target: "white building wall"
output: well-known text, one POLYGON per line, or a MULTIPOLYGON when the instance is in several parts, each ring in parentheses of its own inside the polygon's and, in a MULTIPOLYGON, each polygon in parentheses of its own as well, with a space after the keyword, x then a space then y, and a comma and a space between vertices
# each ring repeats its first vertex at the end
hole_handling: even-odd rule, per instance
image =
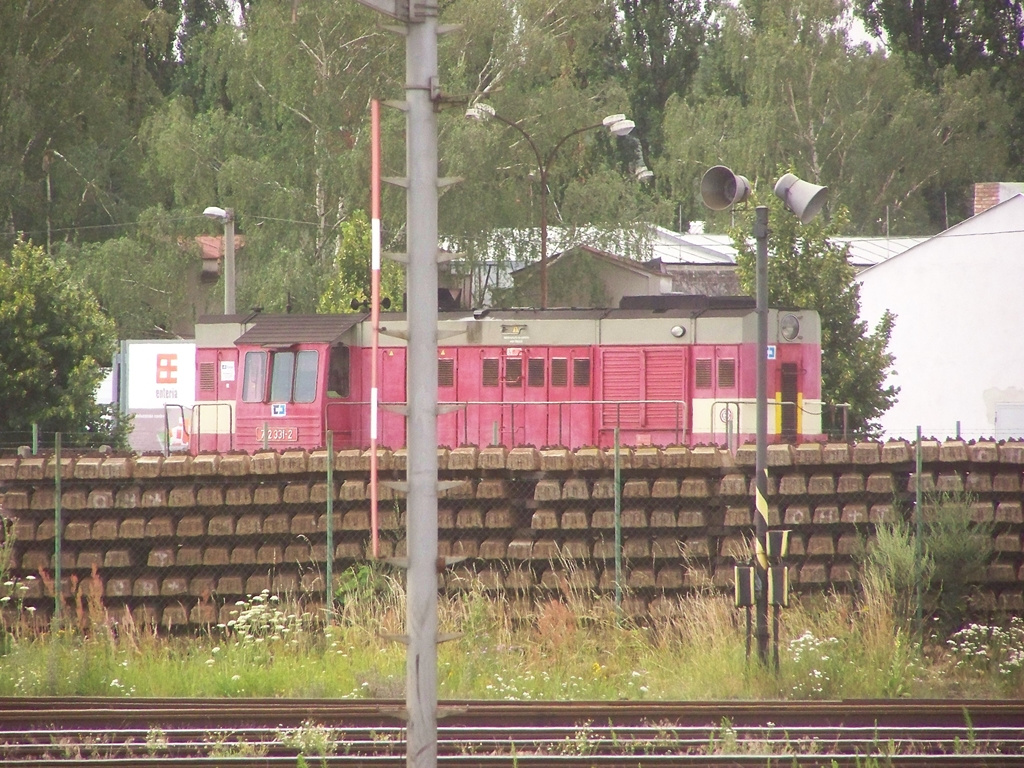
POLYGON ((880 420, 887 437, 914 437, 919 425, 925 437, 945 438, 957 435, 957 424, 964 439, 988 437, 1024 437, 1024 420, 1017 418, 1024 409, 1024 196, 1018 195, 879 265, 863 271, 857 278, 861 285, 861 317, 872 329, 887 308, 897 315, 890 348, 895 355, 895 374, 888 380, 901 388, 897 402, 880 420))

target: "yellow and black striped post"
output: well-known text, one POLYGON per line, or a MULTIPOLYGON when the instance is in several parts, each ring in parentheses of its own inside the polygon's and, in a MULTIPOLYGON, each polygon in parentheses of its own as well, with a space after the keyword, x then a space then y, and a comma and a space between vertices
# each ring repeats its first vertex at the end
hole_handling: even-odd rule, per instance
POLYGON ((768 569, 767 546, 768 524, 767 481, 767 350, 768 279, 767 270, 768 248, 768 207, 759 205, 755 210, 754 234, 756 242, 756 306, 757 328, 756 405, 756 441, 754 518, 755 524, 755 565, 756 573, 755 596, 755 632, 759 660, 763 663, 768 663, 769 642, 767 577, 768 569))

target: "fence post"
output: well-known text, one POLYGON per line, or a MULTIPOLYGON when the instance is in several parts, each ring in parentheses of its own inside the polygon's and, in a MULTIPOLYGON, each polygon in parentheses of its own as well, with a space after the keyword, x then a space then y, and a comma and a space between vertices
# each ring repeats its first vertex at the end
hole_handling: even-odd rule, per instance
POLYGON ((921 585, 923 548, 922 533, 922 442, 922 433, 921 426, 917 426, 916 434, 915 522, 915 579, 916 589, 915 622, 919 638, 919 643, 923 641, 922 583, 921 585))
POLYGON ((621 472, 619 432, 619 427, 617 424, 614 430, 614 528, 615 542, 614 546, 615 566, 615 603, 617 615, 621 618, 622 604, 622 536, 621 513, 621 487, 620 478, 621 472))
POLYGON ((53 627, 56 631, 61 625, 62 593, 62 529, 61 468, 61 432, 56 432, 54 442, 55 479, 54 514, 55 533, 54 556, 54 602, 53 627))
POLYGON ((33 421, 32 428, 32 446, 31 444, 32 451, 32 455, 34 456, 38 455, 38 424, 33 421))
POLYGON ((333 616, 333 572, 334 550, 334 528, 333 524, 334 500, 334 477, 333 473, 335 460, 334 451, 333 430, 327 430, 327 476, 326 481, 327 489, 326 530, 327 545, 326 564, 326 581, 325 586, 326 594, 327 616, 329 622, 333 616))

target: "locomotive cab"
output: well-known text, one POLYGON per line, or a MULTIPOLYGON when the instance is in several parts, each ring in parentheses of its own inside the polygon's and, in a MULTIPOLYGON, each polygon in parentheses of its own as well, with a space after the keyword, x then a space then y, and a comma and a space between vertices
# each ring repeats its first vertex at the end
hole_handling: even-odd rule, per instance
POLYGON ((203 398, 202 385, 197 387, 197 407, 194 411, 191 445, 194 453, 203 450, 241 450, 250 452, 267 447, 279 450, 322 447, 326 441, 326 429, 334 430, 339 446, 356 445, 361 438, 359 402, 362 394, 358 355, 352 355, 353 345, 358 343, 358 328, 365 314, 306 316, 258 316, 236 339, 232 348, 200 349, 197 355, 201 372, 203 362, 219 361, 209 372, 211 388, 219 397, 203 398), (237 385, 224 387, 224 378, 233 385, 237 371, 237 385))

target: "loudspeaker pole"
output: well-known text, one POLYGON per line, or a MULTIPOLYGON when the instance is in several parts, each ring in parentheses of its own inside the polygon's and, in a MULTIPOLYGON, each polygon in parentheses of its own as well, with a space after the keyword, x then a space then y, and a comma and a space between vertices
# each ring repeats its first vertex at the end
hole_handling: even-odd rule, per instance
POLYGON ((769 646, 767 576, 768 561, 767 556, 768 507, 767 500, 767 354, 768 276, 767 272, 768 250, 768 207, 758 205, 755 210, 754 236, 756 241, 756 306, 757 328, 756 405, 755 510, 755 534, 756 572, 755 595, 756 619, 755 630, 759 660, 767 665, 769 646))

